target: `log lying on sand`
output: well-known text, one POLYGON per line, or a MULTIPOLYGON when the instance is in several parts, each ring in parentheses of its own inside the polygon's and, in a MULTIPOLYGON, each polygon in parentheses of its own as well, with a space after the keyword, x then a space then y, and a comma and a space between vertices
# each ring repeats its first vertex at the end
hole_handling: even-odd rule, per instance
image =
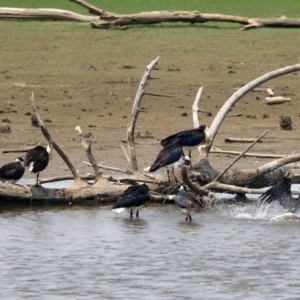
POLYGON ((284 104, 282 103, 290 102, 291 100, 291 99, 286 97, 280 96, 276 96, 272 97, 266 97, 264 103, 268 104, 269 105, 284 104))
MULTIPOLYGON (((255 141, 257 139, 253 138, 240 138, 226 137, 225 140, 225 142, 235 143, 233 142, 242 143, 251 143, 255 141)), ((262 140, 259 140, 261 141, 257 141, 260 143, 262 143, 262 140)))

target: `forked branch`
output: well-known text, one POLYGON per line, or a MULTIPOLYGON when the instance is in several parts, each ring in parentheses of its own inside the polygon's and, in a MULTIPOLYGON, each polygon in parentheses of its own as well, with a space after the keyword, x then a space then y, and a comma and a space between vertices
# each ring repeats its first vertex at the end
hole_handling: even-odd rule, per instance
POLYGON ((100 179, 102 176, 102 174, 92 153, 91 146, 92 145, 91 143, 87 143, 83 136, 80 126, 76 126, 75 129, 77 133, 80 138, 81 143, 83 147, 90 162, 91 166, 92 166, 97 179, 100 179))
POLYGON ((136 94, 133 106, 129 123, 127 127, 127 143, 130 161, 131 168, 133 175, 139 171, 138 166, 135 147, 134 133, 135 127, 140 109, 140 104, 145 93, 145 87, 147 82, 150 77, 150 74, 152 70, 155 66, 159 58, 158 56, 157 58, 150 63, 147 67, 145 71, 136 94))
POLYGON ((33 91, 32 94, 30 98, 31 104, 31 106, 37 118, 42 133, 49 143, 51 140, 53 144, 53 147, 56 151, 61 157, 67 165, 71 172, 74 178, 74 180, 80 180, 80 178, 76 170, 73 165, 69 159, 56 143, 55 143, 47 129, 39 114, 38 110, 35 104, 34 95, 33 91))

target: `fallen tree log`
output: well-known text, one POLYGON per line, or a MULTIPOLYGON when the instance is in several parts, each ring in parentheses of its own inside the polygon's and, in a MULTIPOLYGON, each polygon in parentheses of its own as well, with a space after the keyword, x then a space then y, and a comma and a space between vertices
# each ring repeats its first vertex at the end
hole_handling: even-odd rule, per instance
POLYGON ((91 23, 92 28, 107 29, 119 26, 138 25, 157 24, 167 22, 178 22, 194 24, 194 23, 223 22, 235 23, 244 25, 243 29, 247 30, 260 27, 284 27, 288 28, 292 27, 296 28, 300 27, 300 18, 288 18, 285 16, 278 18, 251 18, 229 15, 204 13, 197 11, 156 11, 144 12, 133 14, 116 14, 102 9, 92 5, 85 1, 81 0, 69 0, 88 9, 89 13, 93 14, 93 16, 79 14, 71 11, 51 8, 28 9, 22 8, 14 8, 4 7, 0 8, 0 18, 33 19, 42 19, 87 22, 91 23))

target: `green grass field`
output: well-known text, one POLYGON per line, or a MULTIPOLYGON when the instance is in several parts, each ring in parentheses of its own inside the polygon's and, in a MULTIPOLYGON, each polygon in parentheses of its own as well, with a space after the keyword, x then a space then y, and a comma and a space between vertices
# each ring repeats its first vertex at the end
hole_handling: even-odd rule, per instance
MULTIPOLYGON (((207 13, 217 13, 237 15, 248 17, 279 17, 283 15, 290 17, 299 17, 300 5, 300 0, 244 0, 240 1, 232 0, 208 0, 204 1, 192 0, 150 0, 132 0, 128 1, 120 0, 91 0, 88 2, 105 10, 106 10, 118 13, 135 13, 143 11, 164 10, 188 10, 186 11, 196 10, 207 13)), ((43 8, 52 8, 65 9, 87 14, 88 11, 78 5, 66 0, 54 0, 50 1, 46 0, 0 0, 0 7, 43 8)))

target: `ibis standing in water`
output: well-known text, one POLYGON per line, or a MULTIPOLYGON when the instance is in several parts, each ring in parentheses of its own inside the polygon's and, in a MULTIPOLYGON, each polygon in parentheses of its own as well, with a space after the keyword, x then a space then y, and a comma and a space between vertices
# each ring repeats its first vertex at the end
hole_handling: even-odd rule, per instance
POLYGON ((194 129, 182 131, 172 135, 162 140, 161 139, 161 144, 164 148, 165 147, 171 144, 178 144, 183 147, 184 150, 188 150, 191 151, 191 150, 203 145, 209 145, 211 142, 211 138, 209 132, 209 130, 206 125, 200 125, 199 127, 194 129))
POLYGON ((185 220, 188 221, 188 220, 192 221, 192 218, 190 214, 191 211, 203 209, 205 206, 205 202, 201 199, 199 199, 195 194, 186 191, 185 186, 181 186, 179 192, 176 194, 175 199, 175 203, 176 203, 178 207, 182 209, 182 211, 186 213, 186 216, 185 220))
POLYGON ((22 177, 25 171, 25 169, 22 163, 24 161, 22 157, 18 157, 15 161, 4 165, 0 168, 0 180, 5 181, 3 182, 15 183, 22 177))
MULTIPOLYGON (((171 172, 176 182, 177 181, 178 181, 174 173, 174 168, 176 168, 183 165, 186 161, 190 161, 190 158, 187 156, 185 156, 182 148, 179 144, 176 143, 168 145, 161 150, 157 156, 156 160, 154 162, 151 166, 149 172, 153 172, 163 167, 166 167, 171 166, 172 169, 171 172)), ((170 181, 169 171, 168 169, 168 173, 169 181, 170 181)))
POLYGON ((287 209, 287 213, 291 213, 295 214, 300 207, 300 196, 293 198, 291 191, 291 187, 292 183, 291 178, 290 179, 291 174, 289 170, 282 179, 278 181, 275 185, 270 188, 258 198, 263 202, 261 203, 265 203, 269 204, 275 200, 278 200, 280 205, 284 208, 287 209))
POLYGON ((136 216, 138 219, 139 215, 139 210, 141 209, 144 204, 150 200, 150 192, 149 187, 145 184, 137 184, 139 185, 134 185, 125 190, 117 201, 112 207, 112 211, 116 212, 116 214, 120 213, 126 209, 129 210, 130 214, 130 218, 132 218, 134 210, 136 210, 136 216))
POLYGON ((43 171, 47 166, 49 162, 51 149, 52 145, 52 141, 51 143, 50 141, 46 149, 45 147, 39 145, 34 148, 30 149, 26 154, 25 159, 25 167, 27 167, 30 172, 35 173, 37 174, 36 181, 36 186, 38 186, 39 185, 38 180, 39 176, 39 172, 43 171))

